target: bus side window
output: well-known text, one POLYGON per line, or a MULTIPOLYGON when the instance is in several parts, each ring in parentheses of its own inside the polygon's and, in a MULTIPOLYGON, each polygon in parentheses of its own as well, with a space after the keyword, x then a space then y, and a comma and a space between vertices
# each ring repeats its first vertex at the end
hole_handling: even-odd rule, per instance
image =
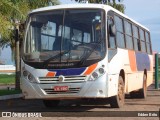
POLYGON ((126 42, 126 48, 129 49, 133 49, 133 44, 132 31, 132 27, 131 23, 126 20, 124 20, 125 36, 126 42))
POLYGON ((110 28, 109 27, 114 25, 114 21, 113 18, 109 17, 108 18, 108 37, 109 35, 108 40, 108 48, 110 48, 115 49, 116 47, 115 36, 114 35, 110 35, 110 30, 109 32, 110 28))
POLYGON ((123 23, 123 19, 120 17, 115 15, 114 17, 116 29, 117 33, 116 31, 116 37, 117 47, 124 49, 125 47, 125 41, 124 34, 124 30, 123 25, 124 27, 123 23))
POLYGON ((141 51, 141 45, 138 33, 138 27, 133 24, 132 27, 133 34, 134 46, 134 50, 139 51, 141 51))
POLYGON ((146 52, 146 46, 145 41, 144 30, 140 28, 139 31, 141 44, 141 50, 142 52, 146 52))
MULTIPOLYGON (((108 16, 108 21, 107 19, 108 23, 108 49, 109 47, 108 52, 108 62, 110 62, 112 58, 116 55, 117 52, 116 47, 116 38, 115 40, 116 35, 110 33, 112 32, 110 30, 112 29, 109 27, 114 26, 114 21, 113 17, 108 16)), ((117 33, 113 30, 112 33, 114 31, 115 33, 115 34, 117 33)))
POLYGON ((150 54, 151 54, 151 46, 149 33, 146 31, 145 32, 146 44, 147 49, 147 53, 150 54))

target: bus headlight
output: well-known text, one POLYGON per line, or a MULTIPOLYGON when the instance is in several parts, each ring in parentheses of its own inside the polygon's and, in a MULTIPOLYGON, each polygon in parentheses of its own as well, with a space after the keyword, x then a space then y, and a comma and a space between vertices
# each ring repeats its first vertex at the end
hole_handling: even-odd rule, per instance
POLYGON ((92 74, 89 79, 89 81, 93 81, 97 79, 102 76, 105 72, 104 68, 103 67, 99 67, 101 68, 96 69, 92 74))
POLYGON ((23 76, 26 77, 28 76, 28 72, 27 71, 23 71, 23 76))
POLYGON ((28 75, 28 80, 30 80, 30 82, 35 83, 36 81, 33 75, 31 74, 28 75))
POLYGON ((99 70, 98 70, 100 74, 104 74, 105 71, 104 68, 99 68, 99 70))
POLYGON ((35 83, 37 82, 33 75, 27 71, 25 69, 23 72, 23 76, 30 81, 30 82, 35 83))
POLYGON ((98 73, 97 72, 93 72, 92 74, 93 78, 97 79, 98 77, 98 73))

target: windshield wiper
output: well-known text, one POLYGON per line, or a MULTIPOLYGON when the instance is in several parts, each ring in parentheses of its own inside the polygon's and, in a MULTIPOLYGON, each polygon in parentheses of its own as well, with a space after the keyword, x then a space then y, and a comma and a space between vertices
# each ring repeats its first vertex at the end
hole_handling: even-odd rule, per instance
POLYGON ((61 53, 60 51, 60 53, 56 55, 51 57, 43 62, 45 66, 46 65, 52 60, 54 60, 61 56, 70 52, 72 50, 67 50, 61 53))
POLYGON ((89 51, 91 52, 86 53, 82 59, 81 58, 80 62, 77 63, 77 65, 83 65, 88 58, 89 58, 93 51, 95 51, 95 49, 99 46, 97 45, 101 44, 102 40, 102 38, 98 43, 94 45, 94 47, 89 51))

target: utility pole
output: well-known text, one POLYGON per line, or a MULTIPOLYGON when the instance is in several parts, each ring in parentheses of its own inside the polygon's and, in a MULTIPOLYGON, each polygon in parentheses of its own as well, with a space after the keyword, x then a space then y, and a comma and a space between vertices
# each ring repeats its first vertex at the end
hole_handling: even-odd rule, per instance
POLYGON ((15 88, 19 90, 20 88, 20 60, 19 47, 19 24, 17 23, 15 30, 15 37, 16 51, 15 57, 16 61, 15 60, 16 63, 16 75, 15 88))

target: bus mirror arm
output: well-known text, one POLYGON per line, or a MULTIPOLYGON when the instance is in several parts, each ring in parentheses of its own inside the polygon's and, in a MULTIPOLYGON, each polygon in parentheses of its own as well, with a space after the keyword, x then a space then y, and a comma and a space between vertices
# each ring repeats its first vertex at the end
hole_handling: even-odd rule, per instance
POLYGON ((116 28, 114 24, 110 24, 109 27, 109 32, 110 36, 113 36, 113 38, 116 34, 116 28))

